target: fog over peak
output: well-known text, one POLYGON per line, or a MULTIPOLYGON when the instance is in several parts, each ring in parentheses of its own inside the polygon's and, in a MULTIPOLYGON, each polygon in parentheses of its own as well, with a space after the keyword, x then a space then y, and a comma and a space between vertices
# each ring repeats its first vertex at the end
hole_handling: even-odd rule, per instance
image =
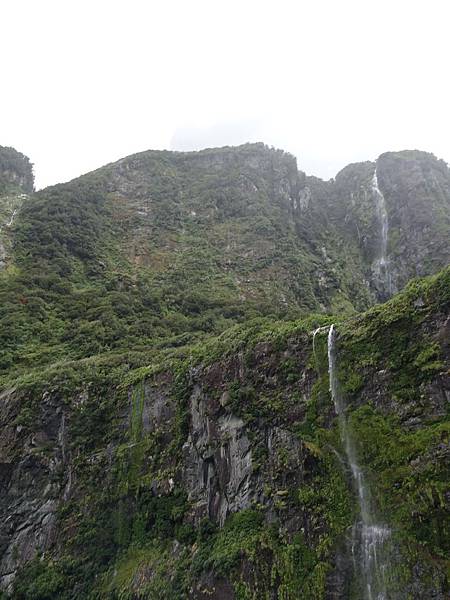
POLYGON ((191 151, 224 146, 235 146, 251 142, 263 142, 268 145, 290 152, 297 158, 298 168, 310 175, 314 175, 326 180, 332 178, 348 163, 369 160, 375 160, 379 154, 388 150, 399 150, 404 148, 390 148, 380 143, 370 144, 369 139, 365 147, 349 147, 344 138, 343 143, 339 143, 340 135, 335 142, 326 139, 326 132, 313 132, 309 126, 293 115, 291 124, 262 117, 258 118, 254 117, 217 120, 201 124, 184 124, 177 127, 171 139, 169 149, 179 151, 191 151))
POLYGON ((0 99, 0 143, 25 152, 35 164, 37 188, 63 181, 135 152, 150 149, 193 149, 258 140, 296 154, 300 169, 327 179, 351 161, 372 160, 384 151, 418 147, 450 161, 448 43, 449 4, 440 0, 362 2, 358 0, 320 0, 313 2, 287 0, 216 3, 197 0, 187 3, 176 0, 148 2, 132 0, 127 4, 113 0, 67 2, 18 0, 1 5, 0 16, 6 26, 0 40, 4 92, 0 99))

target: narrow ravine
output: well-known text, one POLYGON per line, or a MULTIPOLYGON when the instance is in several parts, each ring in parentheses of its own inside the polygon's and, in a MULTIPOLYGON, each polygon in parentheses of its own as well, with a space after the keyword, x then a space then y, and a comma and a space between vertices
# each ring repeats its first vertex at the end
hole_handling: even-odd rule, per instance
POLYGON ((377 256, 373 264, 373 271, 375 279, 378 284, 384 300, 388 298, 392 295, 392 284, 389 261, 387 254, 389 226, 388 216, 387 212, 385 199, 383 194, 379 188, 378 182, 377 167, 375 169, 371 184, 372 191, 376 204, 376 211, 380 224, 380 241, 377 256))
POLYGON ((354 438, 348 422, 344 397, 341 393, 337 373, 337 353, 335 341, 335 327, 331 324, 328 334, 328 357, 330 390, 339 422, 340 434, 348 465, 350 468, 358 498, 359 514, 358 522, 353 527, 352 551, 356 575, 361 581, 365 600, 388 600, 386 577, 388 564, 386 549, 387 542, 390 537, 390 529, 377 521, 372 509, 369 489, 363 472, 358 462, 354 438))

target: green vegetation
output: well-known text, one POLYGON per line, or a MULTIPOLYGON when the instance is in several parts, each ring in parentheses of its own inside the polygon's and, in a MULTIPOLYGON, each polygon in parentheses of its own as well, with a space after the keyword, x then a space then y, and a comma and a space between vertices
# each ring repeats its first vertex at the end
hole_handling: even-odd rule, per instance
MULTIPOLYGON (((32 562, 20 579, 23 598, 31 598, 35 584, 49 590, 47 598, 63 597, 57 586, 70 590, 80 576, 86 584, 81 593, 88 597, 94 576, 103 572, 100 595, 125 599, 135 592, 140 598, 181 597, 206 571, 231 582, 238 598, 263 598, 275 589, 286 600, 300 596, 322 599, 334 556, 355 516, 351 491, 333 451, 341 451, 329 398, 326 347, 328 317, 315 316, 295 322, 260 320, 234 327, 217 338, 190 347, 151 355, 151 366, 139 366, 140 357, 131 371, 132 356, 125 367, 122 356, 62 364, 56 369, 16 381, 28 395, 19 421, 29 428, 36 424, 39 408, 34 399, 49 385, 60 389, 69 402, 71 450, 77 454, 76 466, 79 491, 77 498, 64 504, 60 515, 61 527, 74 529, 62 558, 40 561, 38 576, 32 562), (266 493, 272 497, 278 520, 268 527, 262 505, 231 516, 222 529, 204 521, 196 525, 184 519, 191 507, 181 487, 154 495, 154 481, 166 481, 180 466, 181 448, 188 435, 190 379, 193 368, 202 369, 198 376, 219 364, 228 390, 227 410, 241 416, 252 434, 256 467, 263 471, 268 457, 260 432, 263 425, 287 426, 298 434, 306 460, 302 484, 280 485, 275 477, 266 493), (143 429, 147 385, 159 387, 159 374, 168 370, 175 375, 170 388, 176 407, 169 445, 163 431, 143 429), (308 525, 308 533, 287 536, 281 524, 289 511, 302 515, 308 525), (299 377, 311 377, 311 394, 304 400, 299 392, 299 377), (245 372, 245 385, 229 371, 237 356, 245 372), (87 399, 70 403, 85 386, 90 381, 87 399), (101 473, 109 473, 104 490, 96 486, 101 473), (114 443, 113 463, 108 467, 107 444, 114 443), (313 354, 311 332, 320 325, 324 328, 316 337, 313 354), (248 579, 246 564, 258 575, 248 579), (123 432, 123 413, 125 406, 127 429, 123 432), (171 583, 167 588, 160 587, 168 576, 171 583)), ((440 449, 448 436, 448 425, 422 408, 424 429, 404 428, 395 411, 384 415, 373 405, 365 403, 352 413, 351 424, 357 433, 361 461, 368 469, 376 504, 396 530, 408 561, 446 558, 448 534, 443 527, 446 472, 440 449)), ((436 277, 412 283, 402 296, 338 326, 341 379, 349 401, 358 404, 374 369, 385 368, 389 393, 393 406, 421 398, 423 389, 442 368, 442 350, 436 338, 430 339, 428 322, 448 310, 448 270, 436 277), (401 372, 415 364, 413 386, 404 386, 401 372)), ((281 453, 276 478, 289 471, 289 459, 281 453)), ((214 398, 214 385, 206 384, 206 389, 214 398)))
MULTIPOLYGON (((240 600, 325 599, 341 566, 337 557, 348 557, 347 539, 357 511, 329 391, 327 344, 328 325, 336 322, 339 376, 357 446, 378 511, 394 530, 398 553, 404 559, 398 579, 405 588, 423 572, 425 595, 438 590, 448 552, 445 445, 450 434, 441 392, 449 355, 445 324, 450 305, 450 268, 428 279, 411 281, 401 294, 358 315, 354 311, 373 305, 374 294, 365 284, 375 240, 368 188, 374 163, 350 166, 332 184, 303 177, 290 155, 252 144, 237 148, 192 153, 148 152, 132 156, 78 179, 34 194, 25 201, 8 235, 12 254, 0 276, 0 382, 5 395, 5 465, 29 464, 32 481, 46 480, 41 494, 57 504, 55 542, 20 569, 11 597, 26 600, 136 600, 208 597, 216 587, 240 600)), ((0 149, 0 171, 29 172, 21 158, 0 149)), ((5 216, 21 189, 1 188, 5 216)), ((400 234, 393 234, 391 245, 401 247, 400 234)), ((31 502, 34 492, 27 489, 24 498, 31 502)))
POLYGON ((402 428, 398 418, 386 417, 378 413, 372 408, 365 406, 352 413, 352 425, 360 441, 360 454, 373 478, 373 489, 380 509, 393 524, 401 528, 402 532, 432 555, 444 559, 448 556, 450 533, 446 516, 445 494, 448 487, 448 466, 443 459, 446 444, 450 435, 450 426, 448 422, 437 423, 420 430, 409 430, 402 428))
POLYGON ((292 156, 257 145, 206 152, 200 155, 163 152, 142 153, 72 181, 43 190, 26 202, 18 215, 14 226, 14 261, 0 277, 0 377, 6 378, 61 359, 76 360, 99 353, 187 345, 255 317, 291 319, 328 305, 347 311, 368 306, 369 300, 344 266, 351 259, 342 255, 342 246, 333 258, 339 269, 327 267, 327 288, 318 285, 316 271, 323 268, 317 230, 307 227, 292 214, 292 204, 285 198, 284 179, 292 180, 292 195, 302 183, 292 156), (126 197, 121 192, 123 184, 127 186, 126 197))
POLYGON ((28 158, 13 148, 9 147, 0 146, 0 197, 7 194, 21 191, 27 193, 32 192, 34 180, 32 170, 32 166, 28 158))

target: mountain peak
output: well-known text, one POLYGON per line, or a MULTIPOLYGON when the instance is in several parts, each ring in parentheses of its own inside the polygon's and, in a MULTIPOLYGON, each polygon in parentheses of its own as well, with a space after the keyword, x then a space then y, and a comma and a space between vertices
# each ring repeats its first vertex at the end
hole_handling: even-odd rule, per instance
POLYGON ((30 193, 33 191, 34 181, 32 166, 28 157, 11 147, 0 146, 0 196, 10 192, 19 191, 26 193, 30 193))

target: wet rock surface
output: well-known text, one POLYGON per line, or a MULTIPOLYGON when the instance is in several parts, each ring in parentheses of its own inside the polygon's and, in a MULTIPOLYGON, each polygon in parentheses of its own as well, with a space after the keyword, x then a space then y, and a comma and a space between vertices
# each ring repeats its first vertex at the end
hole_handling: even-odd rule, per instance
POLYGON ((39 420, 33 422, 33 431, 21 424, 20 411, 21 398, 12 391, 2 393, 0 400, 0 421, 7 425, 3 427, 0 445, 0 471, 1 475, 0 500, 0 576, 1 586, 7 589, 14 578, 18 568, 39 553, 44 552, 54 544, 57 538, 57 522, 56 511, 63 497, 66 480, 65 470, 66 464, 65 448, 64 415, 59 401, 48 394, 42 396, 39 420))
MULTIPOLYGON (((64 238, 58 246, 48 245, 43 265, 57 255, 58 278, 35 272, 29 289, 10 281, 9 307, 19 308, 11 335, 23 334, 15 357, 22 362, 18 387, 0 395, 0 587, 9 591, 26 579, 30 562, 59 599, 67 589, 81 599, 88 589, 102 599, 120 597, 122 581, 136 594, 162 594, 178 586, 186 598, 238 598, 238 587, 259 598, 319 597, 331 600, 351 600, 353 569, 349 529, 355 520, 352 481, 337 432, 323 341, 331 321, 322 313, 347 314, 387 296, 373 276, 373 263, 380 260, 380 224, 373 189, 375 167, 389 225, 384 256, 396 291, 413 275, 432 272, 448 260, 448 168, 429 154, 413 152, 383 154, 377 161, 348 166, 333 181, 323 182, 298 171, 294 157, 259 144, 198 153, 147 152, 124 159, 78 181, 34 195, 36 212, 16 226, 22 255, 34 258, 19 227, 31 228, 38 253, 55 204, 61 217, 93 187, 91 212, 74 212, 64 225, 71 231, 72 255, 64 238), (27 365, 36 360, 37 344, 25 318, 33 313, 33 332, 42 332, 42 349, 57 361, 49 371, 27 373, 27 365), (106 230, 104 248, 94 247, 84 263, 87 239, 78 237, 94 219, 90 237, 106 230), (71 344, 72 334, 93 329, 95 340, 81 336, 87 355, 71 344), (62 324, 62 313, 81 306, 82 321, 62 324), (129 326, 136 353, 123 344, 122 334, 129 326), (46 344, 60 331, 61 356, 46 344), (115 236, 121 238, 110 257, 102 255, 115 236), (226 330, 222 339, 210 342, 221 326, 226 330), (94 303, 111 292, 111 304, 94 303), (313 352, 311 332, 321 330, 313 352), (52 306, 52 328, 47 327, 48 307, 52 306), (44 229, 32 230, 33 215, 44 229), (66 274, 74 275, 69 287, 64 286, 66 274), (122 230, 111 215, 127 224, 122 230), (136 313, 127 305, 137 299, 136 313), (323 314, 302 319, 313 310, 323 314), (94 358, 90 348, 105 354, 94 358)), ((341 374, 350 412, 374 426, 364 430, 358 446, 362 461, 373 462, 370 479, 379 484, 392 513, 407 500, 409 513, 401 516, 416 552, 406 567, 412 574, 397 598, 445 598, 440 523, 450 500, 434 477, 448 458, 448 436, 443 426, 450 395, 448 372, 450 328, 443 284, 421 292, 337 324, 348 360, 341 374)), ((5 245, 0 230, 0 263, 8 267, 15 236, 14 207, 8 205, 0 221, 8 226, 5 245)), ((28 179, 6 170, 8 186, 30 188, 28 179)))

